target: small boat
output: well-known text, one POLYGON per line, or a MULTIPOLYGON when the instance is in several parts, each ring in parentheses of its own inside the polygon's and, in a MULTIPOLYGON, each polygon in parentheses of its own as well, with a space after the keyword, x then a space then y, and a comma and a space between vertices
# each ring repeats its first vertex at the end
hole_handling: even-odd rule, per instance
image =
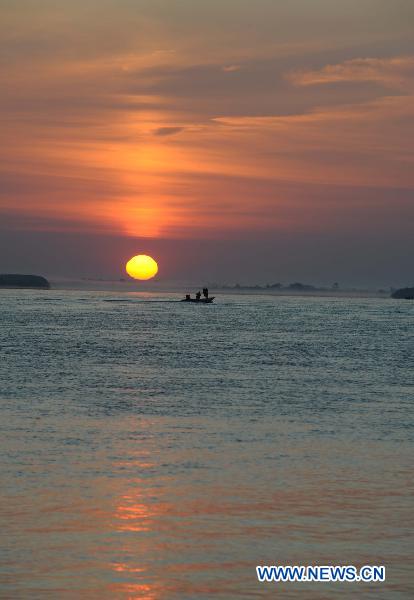
POLYGON ((208 304, 212 303, 215 297, 213 296, 211 297, 204 297, 199 299, 193 298, 184 298, 180 301, 183 302, 193 303, 202 304, 208 304))

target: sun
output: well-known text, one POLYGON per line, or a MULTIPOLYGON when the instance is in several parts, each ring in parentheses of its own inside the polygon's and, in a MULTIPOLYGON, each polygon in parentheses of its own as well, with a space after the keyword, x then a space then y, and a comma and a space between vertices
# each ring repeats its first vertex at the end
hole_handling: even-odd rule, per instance
POLYGON ((147 255, 142 255, 133 256, 126 264, 126 271, 131 278, 142 280, 147 280, 153 278, 157 274, 158 270, 158 265, 156 261, 151 257, 147 255))

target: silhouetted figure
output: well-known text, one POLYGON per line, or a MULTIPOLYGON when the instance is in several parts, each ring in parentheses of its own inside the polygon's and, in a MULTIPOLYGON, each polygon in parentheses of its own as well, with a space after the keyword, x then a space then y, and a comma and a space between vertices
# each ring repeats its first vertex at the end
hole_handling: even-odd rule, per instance
POLYGON ((198 302, 201 298, 201 293, 199 290, 196 294, 196 299, 198 302))
POLYGON ((189 301, 191 300, 191 296, 190 294, 186 294, 185 299, 187 300, 185 301, 189 301))
POLYGON ((208 298, 208 288, 203 288, 203 296, 206 298, 208 298))

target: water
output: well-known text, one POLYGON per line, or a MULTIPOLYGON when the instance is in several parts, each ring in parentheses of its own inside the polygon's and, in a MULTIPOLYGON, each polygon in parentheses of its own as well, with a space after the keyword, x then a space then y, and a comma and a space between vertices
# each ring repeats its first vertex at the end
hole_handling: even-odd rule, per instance
POLYGON ((285 598, 412 598, 413 482, 412 478, 413 374, 413 303, 387 300, 245 296, 221 297, 214 306, 182 305, 167 294, 120 294, 105 292, 3 290, 0 295, 1 327, 0 367, 2 484, 1 491, 2 544, 0 568, 1 598, 196 599, 242 599, 281 596, 285 598), (385 564, 388 580, 375 584, 258 584, 255 565, 272 564, 385 564))

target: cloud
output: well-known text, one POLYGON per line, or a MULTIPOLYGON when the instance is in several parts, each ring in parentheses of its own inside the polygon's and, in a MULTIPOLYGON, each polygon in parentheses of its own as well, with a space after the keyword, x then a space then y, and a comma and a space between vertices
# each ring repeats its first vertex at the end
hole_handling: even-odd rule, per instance
POLYGON ((185 129, 184 127, 164 126, 165 127, 161 127, 157 128, 154 132, 154 135, 163 137, 166 136, 170 136, 179 133, 185 129))
POLYGON ((241 70, 242 67, 239 65, 226 65, 222 67, 222 70, 225 72, 235 72, 241 70))
POLYGON ((321 69, 317 70, 300 70, 292 72, 287 76, 290 81, 299 86, 307 86, 347 82, 372 82, 392 87, 404 88, 412 87, 414 79, 414 56, 400 56, 402 57, 384 58, 359 58, 345 61, 339 64, 327 65, 321 69))
POLYGON ((239 151, 239 165, 243 160, 245 172, 255 172, 258 177, 272 176, 276 178, 312 182, 325 182, 364 186, 376 183, 385 186, 414 186, 412 144, 412 132, 414 124, 414 104, 412 95, 383 97, 370 102, 332 107, 321 106, 309 112, 290 115, 224 117, 214 120, 224 129, 222 146, 224 151, 231 145, 239 151))

